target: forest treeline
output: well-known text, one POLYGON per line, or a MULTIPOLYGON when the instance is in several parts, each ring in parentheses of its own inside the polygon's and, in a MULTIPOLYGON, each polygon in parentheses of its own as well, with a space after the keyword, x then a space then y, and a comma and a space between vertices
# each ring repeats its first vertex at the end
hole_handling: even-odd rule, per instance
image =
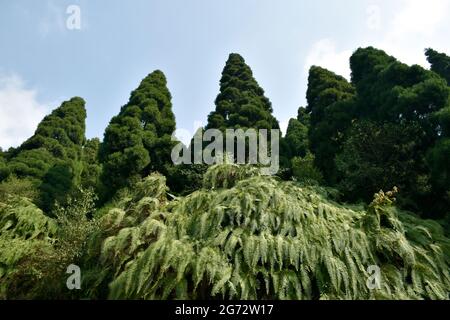
MULTIPOLYGON (((264 177, 252 166, 231 164, 213 165, 174 165, 171 158, 176 123, 165 75, 159 70, 150 73, 131 94, 129 100, 111 120, 102 140, 85 138, 86 102, 78 96, 68 100, 41 121, 33 136, 18 147, 0 152, 0 299, 69 298, 195 299, 200 298, 261 299, 449 299, 450 285, 450 73, 450 57, 431 49, 425 51, 431 70, 415 65, 409 66, 380 50, 369 47, 357 49, 350 58, 351 81, 319 66, 310 67, 306 96, 307 105, 299 108, 280 141, 281 169, 276 177, 264 177), (80 266, 82 273, 82 289, 71 291, 66 286, 66 267, 72 264, 80 266), (381 267, 382 285, 374 291, 367 288, 368 267, 372 265, 381 267)), ((205 129, 280 129, 270 101, 242 57, 233 52, 226 62, 220 81, 220 90, 205 129)))

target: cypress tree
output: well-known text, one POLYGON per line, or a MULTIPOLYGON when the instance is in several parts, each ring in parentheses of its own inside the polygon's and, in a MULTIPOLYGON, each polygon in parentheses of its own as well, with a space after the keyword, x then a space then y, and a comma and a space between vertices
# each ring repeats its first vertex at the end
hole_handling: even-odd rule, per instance
POLYGON ((141 83, 137 89, 132 92, 128 103, 122 107, 120 113, 112 119, 104 134, 104 140, 100 149, 100 158, 103 168, 101 179, 105 189, 107 199, 118 189, 128 185, 137 179, 148 174, 153 171, 158 171, 165 174, 167 170, 167 166, 171 166, 171 151, 173 144, 171 136, 175 129, 175 118, 172 110, 171 95, 167 87, 167 82, 163 73, 158 70, 148 75, 141 83))
POLYGON ((310 114, 310 124, 309 137, 311 150, 315 156, 315 161, 317 166, 322 172, 326 181, 331 184, 336 181, 336 169, 334 161, 335 155, 340 152, 345 132, 351 124, 353 116, 355 89, 345 78, 318 66, 314 66, 310 69, 308 81, 307 99, 308 105, 305 111, 310 114))
POLYGON ((240 128, 244 130, 248 128, 261 129, 279 129, 279 123, 272 114, 273 110, 270 100, 264 95, 264 91, 259 85, 253 76, 252 71, 240 54, 232 53, 229 57, 224 68, 220 82, 220 92, 215 101, 216 109, 208 115, 208 123, 206 129, 219 129, 223 131, 229 128, 235 129, 240 128))
MULTIPOLYGON (((223 132, 227 129, 241 129, 244 131, 251 129, 259 130, 263 129, 268 130, 268 152, 272 153, 270 149, 272 141, 271 129, 279 129, 279 123, 272 114, 273 110, 270 100, 264 95, 264 91, 259 85, 253 76, 252 70, 246 63, 243 57, 235 53, 231 53, 225 65, 220 82, 220 91, 215 101, 215 110, 209 114, 206 129, 217 129, 223 132)), ((249 140, 245 139, 246 150, 245 161, 248 161, 249 140)), ((223 146, 226 147, 226 134, 224 134, 223 146)), ((237 150, 237 139, 235 139, 234 147, 235 151, 237 150)), ((238 159, 236 152, 234 160, 238 159)), ((261 147, 259 139, 257 144, 261 147)), ((277 135, 280 141, 281 135, 277 135)), ((277 153, 276 157, 280 157, 277 153)))
POLYGON ((85 138, 85 125, 86 113, 84 99, 75 97, 64 103, 41 121, 34 135, 17 148, 10 152, 8 166, 10 172, 19 178, 31 178, 39 189, 41 194, 40 206, 47 211, 51 210, 55 200, 62 202, 78 183, 81 170, 80 164, 82 148, 85 138))

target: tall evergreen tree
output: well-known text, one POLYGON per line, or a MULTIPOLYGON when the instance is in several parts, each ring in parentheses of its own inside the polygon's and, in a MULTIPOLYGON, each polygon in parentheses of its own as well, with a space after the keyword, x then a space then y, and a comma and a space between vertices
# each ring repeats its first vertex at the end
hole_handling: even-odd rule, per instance
POLYGON ((112 119, 104 134, 104 140, 100 149, 100 159, 103 165, 103 169, 101 179, 105 187, 106 197, 111 197, 116 190, 127 185, 134 180, 148 174, 153 171, 158 171, 165 174, 167 170, 166 166, 171 165, 171 151, 173 144, 171 136, 175 129, 175 118, 172 110, 171 95, 167 87, 167 82, 163 73, 158 70, 151 73, 144 79, 136 90, 132 92, 128 103, 122 107, 120 113, 112 119))
POLYGON ((240 128, 245 129, 249 128, 260 129, 279 129, 279 123, 272 114, 273 111, 271 103, 268 98, 264 96, 264 91, 259 85, 255 79, 250 68, 240 54, 232 53, 229 57, 224 68, 220 82, 220 92, 215 101, 216 109, 208 117, 208 123, 206 129, 212 128, 217 129, 224 130, 228 128, 240 128))
POLYGON ((336 169, 334 159, 341 149, 344 138, 345 131, 350 127, 354 111, 354 97, 355 91, 353 86, 344 78, 330 71, 314 65, 310 70, 308 81, 307 99, 308 105, 306 110, 310 115, 310 124, 309 137, 311 150, 315 156, 315 161, 317 166, 322 172, 325 180, 332 185, 336 180, 336 169))
POLYGON ((51 209, 55 200, 63 202, 66 197, 79 182, 81 171, 80 165, 82 146, 85 140, 85 122, 86 116, 85 103, 82 98, 76 97, 65 102, 42 120, 33 136, 16 149, 12 150, 8 155, 9 159, 8 166, 10 172, 20 178, 32 178, 41 191, 41 207, 47 211, 51 209))
MULTIPOLYGON (((446 81, 436 74, 416 65, 410 66, 404 64, 380 50, 371 47, 357 50, 351 57, 352 81, 357 90, 356 109, 357 118, 369 120, 373 124, 364 127, 364 137, 368 142, 364 145, 347 146, 342 158, 358 162, 358 168, 371 168, 371 172, 384 172, 389 168, 390 183, 401 187, 400 194, 404 203, 411 203, 411 209, 417 210, 417 205, 423 209, 432 207, 438 210, 436 206, 442 199, 442 193, 438 194, 430 183, 429 165, 425 162, 426 156, 442 135, 442 127, 436 119, 448 104, 449 90, 446 81), (372 157, 367 155, 367 150, 372 148, 377 154, 372 157), (406 162, 408 162, 409 173, 404 172, 406 162), (383 147, 383 141, 390 143, 383 147)), ((347 175, 343 184, 356 186, 363 184, 367 187, 367 181, 374 181, 372 193, 376 192, 384 184, 380 175, 368 177, 364 182, 354 175, 347 175)), ((353 130, 357 137, 350 137, 349 141, 357 142, 361 134, 361 130, 353 130)), ((356 171, 347 164, 340 167, 352 171, 356 171)))
POLYGON ((430 48, 426 50, 426 54, 428 62, 431 64, 431 70, 435 72, 445 79, 450 86, 450 57, 443 53, 440 53, 430 48))
POLYGON ((409 66, 400 62, 383 51, 371 47, 358 49, 352 56, 350 60, 352 75, 352 83, 356 86, 358 105, 357 109, 360 116, 379 121, 388 121, 396 123, 407 121, 418 121, 430 135, 436 135, 436 128, 430 116, 434 112, 438 111, 447 104, 448 96, 448 90, 446 82, 439 76, 417 65, 409 66))

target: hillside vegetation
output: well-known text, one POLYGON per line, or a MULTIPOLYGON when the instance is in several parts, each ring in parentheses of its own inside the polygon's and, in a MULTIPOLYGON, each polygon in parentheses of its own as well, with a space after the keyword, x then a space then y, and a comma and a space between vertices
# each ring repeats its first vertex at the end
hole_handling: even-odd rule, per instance
MULTIPOLYGON (((131 94, 129 100, 106 128, 103 141, 85 138, 85 101, 78 97, 65 101, 40 123, 35 133, 19 147, 0 152, 0 299, 361 299, 429 299, 446 300, 450 298, 450 120, 449 56, 431 49, 426 50, 431 70, 416 65, 408 66, 380 50, 370 47, 357 49, 350 59, 352 74, 350 81, 317 65, 311 68, 308 81, 307 106, 300 107, 280 142, 280 170, 276 176, 262 176, 258 166, 232 164, 232 158, 222 164, 175 165, 171 159, 171 151, 176 142, 170 139, 176 124, 166 78, 160 70, 150 73, 131 94), (74 290, 67 285, 71 274, 69 267, 79 267, 81 278, 80 288, 74 290)), ((243 58, 233 52, 226 63, 221 77, 219 93, 205 129, 279 129, 279 122, 273 115, 272 105, 243 58)))

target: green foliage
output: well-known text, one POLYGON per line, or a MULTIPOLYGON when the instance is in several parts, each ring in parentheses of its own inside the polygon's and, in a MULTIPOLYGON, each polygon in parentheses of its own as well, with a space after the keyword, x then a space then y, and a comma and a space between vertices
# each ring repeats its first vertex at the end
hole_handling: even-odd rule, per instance
POLYGON ((428 161, 431 165, 432 171, 432 179, 439 190, 449 190, 450 188, 450 138, 441 139, 431 151, 429 155, 430 160, 428 161))
POLYGON ((311 153, 307 153, 304 157, 295 157, 291 160, 292 164, 292 170, 294 179, 297 181, 308 184, 319 184, 323 183, 323 178, 322 174, 315 166, 315 158, 311 153))
POLYGON ((139 255, 145 244, 154 240, 158 225, 152 223, 146 224, 147 217, 151 216, 155 219, 160 219, 167 214, 159 209, 167 204, 166 192, 168 191, 165 178, 159 174, 153 174, 134 185, 131 191, 123 190, 120 197, 116 198, 114 202, 115 207, 99 217, 97 221, 97 230, 90 235, 82 261, 83 270, 86 270, 82 282, 83 294, 91 298, 105 298, 108 294, 108 284, 121 272, 126 268, 127 264, 139 255), (142 231, 138 226, 143 225, 142 231))
POLYGON ((446 81, 434 73, 417 65, 409 66, 402 63, 380 50, 370 47, 362 49, 358 49, 352 56, 350 62, 352 73, 352 81, 357 89, 358 113, 363 116, 376 120, 400 123, 405 120, 420 122, 432 139, 434 125, 430 123, 429 114, 439 110, 447 105, 449 92, 446 81))
POLYGON ((101 166, 99 162, 98 156, 100 145, 100 141, 97 137, 86 141, 83 147, 82 154, 82 160, 83 166, 81 176, 81 181, 80 186, 84 189, 94 188, 94 190, 98 190, 99 186, 99 182, 101 171, 101 166))
POLYGON ((428 62, 431 64, 431 70, 435 72, 445 79, 450 86, 450 57, 449 57, 443 53, 440 53, 430 48, 426 50, 426 54, 428 62))
POLYGON ((67 196, 72 192, 77 184, 81 172, 79 162, 81 158, 81 148, 85 139, 85 120, 86 116, 85 103, 83 99, 77 97, 65 102, 42 120, 33 136, 26 141, 18 148, 8 154, 8 165, 9 171, 19 178, 32 178, 40 187, 40 206, 47 212, 51 211, 55 201, 63 202, 67 196))
POLYGON ((25 179, 19 179, 15 176, 11 176, 4 181, 0 183, 0 202, 6 202, 10 196, 17 196, 29 199, 33 202, 38 199, 39 193, 35 182, 31 179, 23 178, 25 179))
POLYGON ((218 186, 214 189, 202 189, 186 197, 167 203, 165 197, 164 178, 154 175, 143 181, 144 189, 136 188, 137 192, 102 218, 102 235, 93 237, 92 246, 97 247, 101 243, 101 269, 109 268, 110 275, 103 278, 111 280, 108 293, 110 298, 131 299, 207 299, 214 298, 249 299, 447 299, 450 287, 449 264, 449 239, 445 238, 441 227, 435 222, 422 220, 393 207, 393 193, 379 193, 367 211, 360 206, 346 207, 328 200, 318 187, 303 187, 293 182, 282 182, 270 177, 254 176, 251 172, 240 176, 243 180, 236 179, 237 168, 227 165, 210 167, 208 186, 218 186), (377 264, 381 269, 381 289, 369 290, 365 283, 368 277, 367 267, 377 264))
POLYGON ((79 190, 77 199, 69 197, 64 208, 56 204, 54 215, 57 219, 51 219, 27 199, 23 198, 10 196, 5 203, 0 203, 0 298, 7 299, 58 299, 77 298, 76 294, 68 290, 66 286, 66 268, 71 264, 80 264, 80 258, 89 235, 95 232, 97 226, 95 220, 89 220, 87 216, 94 210, 95 197, 91 191, 79 190))
POLYGON ((0 299, 8 299, 27 298, 33 295, 30 291, 32 287, 40 282, 42 273, 40 271, 41 264, 38 261, 38 257, 49 254, 52 250, 52 238, 55 234, 57 230, 57 226, 54 220, 45 216, 42 211, 33 204, 27 198, 15 197, 10 195, 7 199, 0 202, 0 299))
POLYGON ((339 179, 336 175, 336 167, 334 161, 335 156, 340 152, 346 130, 351 126, 354 110, 354 98, 355 90, 352 85, 346 79, 320 67, 312 66, 309 73, 307 97, 308 105, 305 111, 310 114, 310 120, 309 141, 311 150, 315 157, 317 167, 322 171, 325 181, 330 184, 334 183, 339 179))
MULTIPOLYGON (((352 74, 352 81, 356 88, 356 109, 358 118, 369 119, 377 124, 365 128, 367 132, 362 135, 358 134, 358 129, 352 131, 358 136, 350 137, 340 161, 341 170, 344 174, 344 191, 352 192, 362 185, 368 186, 361 196, 366 198, 377 189, 399 185, 402 195, 409 195, 408 208, 413 208, 419 212, 431 211, 434 217, 448 213, 448 208, 443 200, 442 191, 431 176, 426 159, 432 149, 439 148, 439 142, 446 130, 445 110, 449 102, 449 88, 444 80, 435 73, 416 65, 406 66, 384 52, 370 47, 357 50, 350 59, 352 74), (352 185, 357 179, 361 182, 352 185)), ((431 166, 437 166, 438 158, 431 166)), ((446 170, 444 166, 438 170, 446 170)), ((437 150, 433 154, 437 155, 437 150)))
POLYGON ((204 164, 182 164, 177 166, 173 166, 168 168, 167 179, 168 186, 173 193, 181 195, 186 195, 195 191, 202 187, 203 180, 203 176, 206 171, 208 166, 204 164))
POLYGON ((175 118, 172 112, 171 97, 164 74, 158 70, 147 76, 136 90, 132 92, 128 104, 124 105, 119 114, 112 119, 105 132, 104 139, 100 152, 100 159, 103 166, 103 171, 101 177, 105 190, 105 195, 107 199, 112 197, 115 191, 130 184, 153 171, 167 172, 166 166, 172 164, 170 155, 174 143, 171 140, 171 136, 175 129, 175 118))
POLYGON ((279 176, 286 180, 292 179, 292 161, 294 157, 305 157, 310 150, 308 135, 310 127, 310 114, 306 112, 306 108, 299 108, 297 118, 290 119, 287 129, 285 137, 282 138, 280 144, 280 165, 281 167, 278 176, 279 176))
POLYGON ((309 142, 308 138, 309 124, 310 119, 304 108, 299 108, 298 115, 297 119, 290 119, 287 130, 284 140, 288 149, 286 153, 287 158, 298 157, 304 157, 309 150, 309 142))
POLYGON ((250 68, 239 54, 231 53, 224 68, 220 82, 220 92, 215 101, 216 109, 208 117, 208 123, 206 129, 218 129, 223 131, 228 128, 240 128, 245 129, 249 128, 260 129, 279 129, 278 121, 272 115, 273 110, 269 99, 264 96, 264 91, 254 78, 250 68))
POLYGON ((419 124, 411 123, 394 124, 388 123, 382 124, 363 120, 355 122, 344 145, 343 150, 336 158, 337 167, 343 177, 339 185, 339 189, 344 192, 349 200, 354 201, 362 200, 370 202, 374 193, 381 189, 389 190, 396 186, 401 190, 401 203, 413 205, 414 200, 429 193, 430 186, 426 175, 427 171, 423 167, 423 160, 420 155, 420 148, 425 135, 419 124))
POLYGON ((3 152, 0 149, 0 182, 7 178, 9 175, 9 169, 7 166, 6 160, 3 152))
MULTIPOLYGON (((433 71, 403 64, 380 50, 371 47, 357 50, 351 57, 352 82, 315 65, 310 69, 306 108, 299 108, 297 119, 291 119, 286 135, 281 141, 282 178, 261 176, 257 166, 240 166, 228 162, 210 167, 203 165, 173 165, 170 156, 174 142, 170 140, 175 127, 170 95, 164 73, 156 71, 147 76, 106 129, 103 144, 98 139, 86 140, 84 134, 86 113, 82 98, 73 98, 44 118, 33 136, 17 148, 0 153, 0 299, 221 299, 450 299, 450 255, 449 224, 450 192, 450 114, 448 57, 431 49, 425 51, 433 71), (72 263, 82 269, 82 290, 73 292, 66 289, 66 269, 72 263), (368 267, 376 265, 381 269, 381 288, 370 290, 367 285, 368 267), (364 200, 370 205, 339 204, 341 192, 352 202, 364 200), (96 193, 100 193, 104 206, 99 208, 96 193), (440 217, 439 223, 422 217, 440 217), (326 183, 340 190, 319 186, 326 183)), ((279 128, 270 103, 241 56, 231 53, 223 71, 215 110, 209 115, 207 129, 247 128, 266 129, 279 128)))

